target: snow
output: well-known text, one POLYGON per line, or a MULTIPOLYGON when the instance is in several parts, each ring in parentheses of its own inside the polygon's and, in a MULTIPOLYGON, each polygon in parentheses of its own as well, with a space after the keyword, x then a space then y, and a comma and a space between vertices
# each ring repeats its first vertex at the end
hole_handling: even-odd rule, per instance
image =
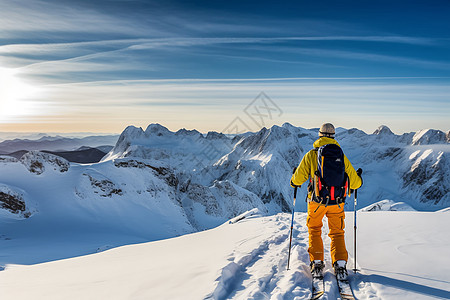
MULTIPOLYGON (((307 249, 306 213, 295 213, 294 234, 290 269, 286 271, 290 217, 287 213, 264 217, 257 213, 231 224, 227 223, 213 229, 164 240, 120 247, 89 255, 28 265, 8 265, 0 274, 0 299, 223 299, 309 299, 311 279, 307 249)), ((358 267, 361 271, 355 274, 350 270, 350 280, 357 299, 445 299, 450 297, 450 258, 447 254, 449 249, 450 238, 445 230, 436 229, 449 226, 447 212, 379 212, 360 212, 358 218, 358 267)), ((324 229, 324 238, 326 250, 325 286, 326 292, 323 299, 336 299, 338 294, 329 256, 329 240, 324 229)), ((352 213, 348 212, 346 220, 347 231, 346 238, 350 256, 349 269, 353 267, 352 213)), ((43 244, 40 251, 46 251, 43 244)))
POLYGON ((417 211, 407 204, 403 202, 396 202, 392 200, 386 199, 384 200, 383 200, 368 206, 360 210, 360 211, 364 212, 377 211, 417 211))
POLYGON ((20 161, 29 171, 38 175, 42 174, 46 169, 51 169, 55 171, 64 172, 68 171, 70 165, 68 161, 58 156, 51 154, 41 152, 37 151, 31 151, 26 153, 21 157, 20 161))
POLYGON ((450 240, 450 236, 444 229, 448 223, 448 213, 440 212, 366 212, 359 215, 358 263, 363 272, 352 282, 369 282, 376 291, 376 298, 381 299, 450 299, 450 259, 448 255, 450 240))
POLYGON ((425 130, 421 130, 416 133, 413 137, 412 142, 413 145, 432 144, 437 144, 441 143, 443 144, 447 142, 446 134, 440 130, 426 129, 425 130))
MULTIPOLYGON (((83 165, 69 162, 52 155, 35 151, 27 153, 19 160, 0 157, 0 192, 24 203, 27 209, 14 212, 0 208, 0 299, 305 299, 310 297, 311 277, 309 273, 308 238, 305 210, 306 183, 298 191, 290 271, 286 270, 292 199, 292 189, 288 183, 293 170, 317 137, 317 129, 310 130, 287 124, 231 137, 211 132, 205 136, 197 131, 182 129, 174 133, 159 124, 151 124, 144 130, 131 126, 122 133, 116 145, 100 163, 83 165)), ((350 275, 357 299, 424 299, 449 298, 449 236, 444 229, 449 227, 448 210, 450 201, 450 144, 443 142, 439 132, 430 130, 398 136, 382 125, 376 133, 369 135, 357 129, 338 128, 337 139, 355 168, 363 167, 364 186, 358 192, 358 263, 361 273, 350 275)), ((338 294, 329 259, 329 240, 324 229, 326 252, 326 299, 336 299, 338 294)), ((347 205, 347 246, 350 256, 350 268, 353 263, 353 205, 347 205)))

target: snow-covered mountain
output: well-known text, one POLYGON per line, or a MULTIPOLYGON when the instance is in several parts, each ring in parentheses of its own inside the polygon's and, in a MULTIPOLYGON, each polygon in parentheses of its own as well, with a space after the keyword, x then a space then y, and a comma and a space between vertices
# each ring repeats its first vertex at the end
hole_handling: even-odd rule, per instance
MULTIPOLYGON (((213 185, 216 180, 232 182, 259 197, 271 212, 290 210, 292 191, 288 184, 293 168, 297 166, 302 156, 312 148, 312 144, 317 138, 317 130, 295 127, 287 123, 280 127, 263 128, 259 132, 242 135, 231 138, 212 132, 205 136, 196 131, 181 130, 175 133, 158 124, 152 124, 144 132, 141 128, 128 127, 122 134, 113 150, 103 159, 104 161, 121 158, 150 159, 176 170, 180 185, 187 181, 208 187, 213 185)), ((387 126, 381 126, 372 134, 367 134, 357 129, 348 129, 338 128, 336 137, 354 166, 363 168, 365 184, 360 194, 362 204, 367 205, 387 198, 405 202, 418 209, 433 210, 450 205, 450 177, 447 171, 450 167, 449 157, 450 146, 445 133, 438 130, 426 130, 396 136, 387 126)))

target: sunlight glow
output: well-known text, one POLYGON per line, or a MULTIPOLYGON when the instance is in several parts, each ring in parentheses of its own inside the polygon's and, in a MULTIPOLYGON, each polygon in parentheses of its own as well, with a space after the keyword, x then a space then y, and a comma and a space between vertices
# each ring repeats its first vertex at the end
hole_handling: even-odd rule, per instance
POLYGON ((37 104, 31 100, 32 97, 36 97, 39 93, 39 89, 31 85, 20 79, 16 70, 12 69, 2 68, 0 66, 0 123, 4 123, 14 121, 20 121, 24 119, 24 117, 32 115, 37 113, 37 104))

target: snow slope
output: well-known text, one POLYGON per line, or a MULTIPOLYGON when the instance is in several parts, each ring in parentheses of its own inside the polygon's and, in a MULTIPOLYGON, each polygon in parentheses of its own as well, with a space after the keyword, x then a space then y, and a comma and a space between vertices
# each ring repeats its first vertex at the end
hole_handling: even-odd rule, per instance
POLYGON ((255 195, 229 181, 217 181, 208 188, 190 181, 180 185, 176 171, 153 160, 116 159, 90 165, 70 164, 63 159, 50 154, 33 151, 23 156, 21 160, 0 160, 0 236, 5 236, 0 241, 0 265, 8 263, 27 264, 93 253, 100 249, 110 248, 126 244, 160 240, 214 227, 246 211, 256 207, 263 212, 267 211, 261 200, 255 195), (41 251, 44 245, 47 251, 41 251))
MULTIPOLYGON (((235 223, 227 223, 210 230, 165 240, 121 247, 91 255, 27 266, 9 265, 0 274, 0 299, 226 299, 308 299, 311 294, 310 289, 309 258, 307 254, 307 232, 304 213, 296 213, 291 263, 291 270, 286 270, 290 214, 281 214, 265 217, 258 215, 249 216, 235 223)), ((359 217, 358 266, 361 270, 357 275, 350 271, 350 278, 357 299, 450 299, 450 259, 448 255, 450 236, 444 231, 435 228, 449 226, 448 212, 360 212, 359 217)), ((324 236, 326 248, 326 293, 323 299, 337 299, 337 290, 329 259, 329 239, 324 236)), ((352 248, 352 213, 347 213, 347 239, 348 249, 352 248)))

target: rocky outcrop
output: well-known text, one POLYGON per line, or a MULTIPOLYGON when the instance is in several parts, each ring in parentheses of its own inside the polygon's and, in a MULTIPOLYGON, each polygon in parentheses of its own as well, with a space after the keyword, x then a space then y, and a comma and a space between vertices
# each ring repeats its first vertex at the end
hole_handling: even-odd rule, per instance
POLYGON ((447 175, 450 170, 449 165, 450 153, 432 151, 430 149, 422 151, 418 150, 418 152, 412 159, 413 163, 411 167, 403 176, 403 184, 404 188, 417 191, 421 196, 420 201, 436 204, 441 204, 445 202, 450 203, 450 177, 447 175))
POLYGON ((156 167, 142 161, 137 160, 133 159, 128 159, 130 160, 120 160, 114 161, 114 165, 119 168, 134 168, 145 169, 145 168, 153 170, 158 177, 162 178, 166 181, 168 185, 173 187, 177 187, 178 183, 178 178, 174 175, 173 171, 168 168, 164 167, 156 167))
POLYGON ((0 163, 17 163, 19 160, 17 158, 10 156, 0 155, 0 163))
POLYGON ((27 208, 23 193, 15 190, 6 185, 0 185, 0 208, 8 211, 11 213, 27 218, 31 216, 31 212, 27 208))
POLYGON ((114 195, 119 195, 119 196, 123 195, 123 192, 114 182, 100 174, 99 173, 95 174, 86 174, 86 173, 82 176, 87 176, 89 179, 92 189, 94 193, 99 195, 102 197, 111 197, 114 195))
POLYGON ((59 172, 63 173, 68 171, 70 167, 70 163, 66 160, 58 156, 52 154, 35 151, 31 151, 21 156, 20 162, 32 173, 39 175, 43 173, 46 169, 50 169, 59 172))
POLYGON ((412 145, 421 145, 440 144, 444 144, 448 142, 448 139, 445 133, 439 130, 428 129, 419 131, 413 136, 412 141, 412 145))

